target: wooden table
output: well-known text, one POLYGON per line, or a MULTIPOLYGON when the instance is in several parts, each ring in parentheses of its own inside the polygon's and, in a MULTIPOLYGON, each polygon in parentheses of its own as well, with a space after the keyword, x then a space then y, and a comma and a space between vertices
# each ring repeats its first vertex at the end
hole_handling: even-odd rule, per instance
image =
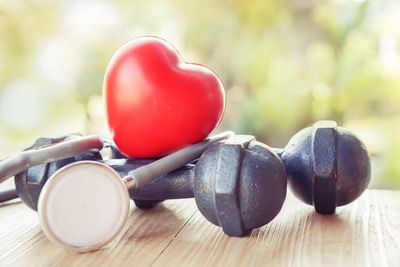
POLYGON ((103 250, 91 253, 80 254, 64 250, 50 243, 41 231, 37 215, 17 200, 0 206, 0 266, 308 266, 400 266, 400 191, 369 190, 355 202, 345 207, 339 208, 336 215, 325 216, 316 214, 311 207, 302 204, 289 194, 282 211, 270 224, 254 231, 250 236, 243 238, 234 238, 224 235, 221 229, 213 225, 204 219, 197 209, 193 199, 168 201, 154 209, 145 211, 133 207, 127 224, 122 233, 103 250))

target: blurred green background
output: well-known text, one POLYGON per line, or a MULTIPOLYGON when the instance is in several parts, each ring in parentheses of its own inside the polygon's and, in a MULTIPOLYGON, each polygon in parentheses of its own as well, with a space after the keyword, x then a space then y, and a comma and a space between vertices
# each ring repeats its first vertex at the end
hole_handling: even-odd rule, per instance
POLYGON ((104 70, 114 51, 129 39, 142 35, 158 35, 172 42, 187 61, 205 64, 219 74, 227 92, 227 109, 220 129, 232 129, 237 132, 254 134, 262 141, 274 147, 283 146, 295 132, 319 119, 333 119, 359 136, 367 146, 372 156, 372 187, 381 188, 400 189, 400 20, 400 0, 353 1, 337 0, 256 0, 250 1, 226 0, 112 1, 75 0, 71 1, 0 0, 0 158, 30 145, 38 136, 56 136, 71 132, 94 133, 108 136, 101 95, 104 70))

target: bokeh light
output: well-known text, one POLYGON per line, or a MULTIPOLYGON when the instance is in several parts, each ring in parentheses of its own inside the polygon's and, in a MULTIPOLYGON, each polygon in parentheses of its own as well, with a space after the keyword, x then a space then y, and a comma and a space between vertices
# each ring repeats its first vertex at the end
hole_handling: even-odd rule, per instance
POLYGON ((17 1, 0 1, 0 159, 29 145, 39 136, 54 136, 75 132, 100 134, 105 137, 109 135, 105 119, 102 96, 102 85, 105 68, 114 51, 128 40, 141 35, 157 35, 172 42, 188 62, 197 62, 209 66, 221 77, 227 92, 227 110, 219 129, 232 129, 237 132, 256 135, 258 139, 274 147, 283 146, 295 132, 319 119, 332 119, 361 137, 371 153, 373 167, 372 187, 400 189, 400 42, 400 2, 396 0, 373 1, 369 0, 255 0, 251 1, 229 0, 220 1, 204 0, 141 1, 137 0, 57 0, 21 0, 17 1))

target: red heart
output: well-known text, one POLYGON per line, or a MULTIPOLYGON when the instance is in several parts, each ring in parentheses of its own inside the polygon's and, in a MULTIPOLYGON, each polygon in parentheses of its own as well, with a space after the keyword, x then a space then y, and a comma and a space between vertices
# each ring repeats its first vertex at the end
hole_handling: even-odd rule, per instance
POLYGON ((214 72, 202 65, 185 63, 175 48, 165 40, 155 37, 140 37, 132 40, 118 49, 112 58, 107 68, 104 83, 104 92, 108 124, 115 143, 122 153, 130 157, 141 158, 161 157, 185 146, 202 140, 214 130, 222 118, 225 106, 224 91, 222 83, 214 72))

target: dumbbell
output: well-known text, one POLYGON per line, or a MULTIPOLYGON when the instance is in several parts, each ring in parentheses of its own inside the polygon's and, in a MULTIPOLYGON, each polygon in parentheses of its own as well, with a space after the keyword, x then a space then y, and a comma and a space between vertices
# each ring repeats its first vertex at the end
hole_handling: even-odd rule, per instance
POLYGON ((284 163, 289 179, 289 185, 296 196, 304 202, 314 206, 317 212, 323 214, 331 214, 335 212, 336 207, 348 204, 360 196, 367 187, 370 180, 370 159, 366 148, 362 142, 353 134, 344 128, 338 127, 336 123, 332 121, 319 121, 312 126, 304 129, 295 134, 290 140, 284 149, 278 149, 277 151, 284 163))
MULTIPOLYGON (((317 212, 323 214, 331 214, 335 212, 336 207, 350 203, 362 194, 367 187, 370 180, 370 162, 367 150, 360 140, 354 135, 342 127, 338 127, 334 121, 319 121, 312 126, 301 130, 292 137, 284 149, 274 149, 282 159, 288 176, 290 186, 295 195, 304 202, 314 206, 317 212)), ((179 195, 181 183, 176 183, 167 188, 150 186, 133 192, 131 196, 143 207, 151 207, 162 199, 177 198, 179 195), (155 196, 162 196, 163 192, 168 192, 169 196, 160 197, 155 201, 155 196)), ((206 216, 216 209, 206 201, 196 199, 200 210, 206 216)), ((206 152, 199 160, 200 164, 208 163, 208 157, 212 162, 217 159, 206 152)), ((232 164, 230 168, 235 169, 236 158, 227 156, 224 160, 232 164)), ((206 173, 215 172, 213 168, 209 167, 210 171, 198 172, 199 177, 207 177, 206 173)), ((208 216, 210 221, 219 224, 215 216, 208 216)), ((208 150, 219 150, 214 146, 221 146, 221 144, 215 144, 208 150)), ((269 177, 274 173, 270 170, 263 174, 269 177)), ((204 181, 201 183, 207 185, 206 189, 210 192, 210 184, 204 181)), ((253 202, 253 206, 259 203, 253 202)), ((257 168, 257 164, 252 167, 257 168)), ((216 171, 216 175, 221 175, 216 171)), ((188 193, 186 197, 191 197, 188 193)))
MULTIPOLYGON (((211 145, 198 160, 196 164, 189 164, 175 171, 157 178, 151 183, 142 187, 129 190, 131 198, 145 206, 151 206, 159 201, 170 199, 189 198, 194 197, 199 210, 210 222, 221 227, 225 233, 231 236, 243 236, 253 229, 264 225, 271 221, 280 211, 286 196, 287 181, 284 167, 282 161, 274 151, 267 146, 255 140, 253 136, 238 135, 211 145)), ((110 160, 106 163, 122 176, 131 170, 149 163, 148 160, 125 159, 123 160, 110 160)))

